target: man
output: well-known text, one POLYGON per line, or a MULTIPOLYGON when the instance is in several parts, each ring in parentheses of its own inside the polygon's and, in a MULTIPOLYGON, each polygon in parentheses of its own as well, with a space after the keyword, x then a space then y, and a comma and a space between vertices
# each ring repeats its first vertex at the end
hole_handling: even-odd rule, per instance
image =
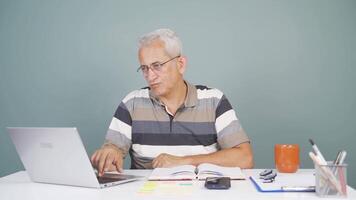
POLYGON ((159 29, 141 37, 139 47, 138 58, 141 65, 137 70, 142 72, 149 87, 131 92, 122 101, 116 111, 107 133, 105 144, 92 155, 91 160, 101 176, 106 171, 117 171, 122 172, 123 158, 129 151, 131 158, 131 168, 136 169, 163 167, 169 167, 187 164, 198 165, 202 163, 210 163, 225 166, 238 166, 242 168, 253 168, 253 156, 249 139, 240 125, 235 113, 227 99, 221 91, 203 86, 193 86, 182 78, 186 68, 186 59, 182 54, 181 42, 174 32, 168 29, 159 29))

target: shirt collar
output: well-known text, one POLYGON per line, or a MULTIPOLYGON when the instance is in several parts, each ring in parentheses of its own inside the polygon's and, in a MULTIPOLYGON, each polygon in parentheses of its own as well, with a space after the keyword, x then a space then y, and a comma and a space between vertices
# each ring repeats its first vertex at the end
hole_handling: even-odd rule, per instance
MULTIPOLYGON (((186 98, 184 102, 184 106, 187 107, 194 107, 197 103, 197 90, 195 86, 186 81, 184 81, 187 87, 187 94, 186 98)), ((155 102, 163 106, 165 106, 153 92, 149 89, 149 97, 155 102)))

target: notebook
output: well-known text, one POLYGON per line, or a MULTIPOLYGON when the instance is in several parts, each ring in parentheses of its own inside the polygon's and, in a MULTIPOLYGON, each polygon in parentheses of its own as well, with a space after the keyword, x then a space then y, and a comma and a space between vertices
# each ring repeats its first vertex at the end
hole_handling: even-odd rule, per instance
POLYGON ((185 165, 169 168, 155 168, 152 173, 147 180, 193 180, 197 179, 200 180, 204 180, 208 177, 229 177, 233 180, 242 180, 246 179, 244 175, 239 167, 224 167, 212 164, 207 163, 203 163, 196 167, 193 165, 185 165))
POLYGON ((143 178, 139 176, 120 174, 106 174, 98 179, 87 154, 78 132, 76 128, 34 128, 7 128, 11 138, 14 144, 22 162, 31 180, 35 182, 57 184, 77 186, 99 188, 107 187, 137 180, 143 178))

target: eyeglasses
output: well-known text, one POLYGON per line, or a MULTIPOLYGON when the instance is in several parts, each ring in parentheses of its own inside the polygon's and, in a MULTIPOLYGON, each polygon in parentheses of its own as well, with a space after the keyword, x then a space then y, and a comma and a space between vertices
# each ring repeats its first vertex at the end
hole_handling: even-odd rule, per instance
POLYGON ((171 61, 175 59, 180 57, 180 55, 177 56, 172 58, 166 61, 161 63, 159 62, 155 62, 149 65, 141 65, 137 70, 138 73, 141 70, 144 75, 148 74, 149 69, 150 69, 155 72, 160 72, 162 70, 162 66, 171 61))

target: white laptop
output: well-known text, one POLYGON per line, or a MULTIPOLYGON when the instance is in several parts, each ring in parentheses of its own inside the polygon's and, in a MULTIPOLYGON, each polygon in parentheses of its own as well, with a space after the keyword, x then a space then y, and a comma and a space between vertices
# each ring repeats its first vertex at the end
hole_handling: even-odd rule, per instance
POLYGON ((92 166, 79 134, 76 128, 22 128, 8 127, 8 131, 23 164, 32 181, 36 182, 88 187, 98 188, 102 188, 140 179, 144 177, 139 176, 110 173, 98 178, 92 166))

